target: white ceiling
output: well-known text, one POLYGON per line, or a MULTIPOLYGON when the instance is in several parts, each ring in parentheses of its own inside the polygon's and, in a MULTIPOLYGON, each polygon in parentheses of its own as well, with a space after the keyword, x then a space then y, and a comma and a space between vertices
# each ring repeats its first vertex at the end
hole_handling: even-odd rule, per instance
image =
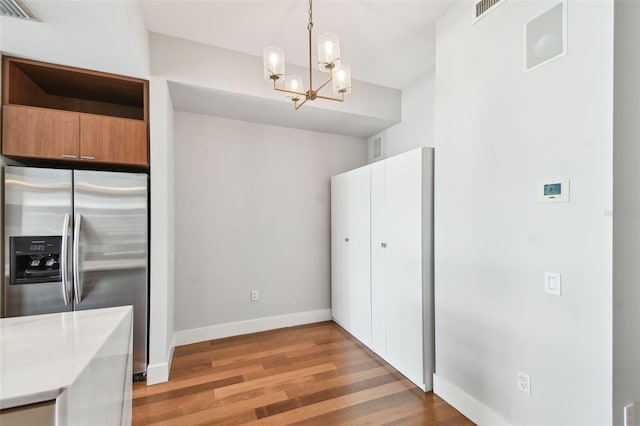
MULTIPOLYGON (((402 89, 421 76, 433 69, 435 48, 435 21, 453 5, 453 0, 316 0, 313 4, 313 51, 317 36, 326 32, 332 32, 340 35, 342 62, 351 66, 354 79, 398 89, 402 89)), ((199 42, 262 57, 263 47, 274 45, 284 49, 286 62, 306 67, 308 63, 308 41, 307 37, 308 3, 302 0, 198 0, 142 0, 144 18, 150 31, 199 42)))

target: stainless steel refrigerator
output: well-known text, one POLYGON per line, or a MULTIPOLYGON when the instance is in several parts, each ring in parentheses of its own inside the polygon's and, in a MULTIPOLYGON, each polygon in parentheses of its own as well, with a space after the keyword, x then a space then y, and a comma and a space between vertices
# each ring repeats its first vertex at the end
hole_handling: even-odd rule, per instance
POLYGON ((129 305, 134 306, 133 370, 139 379, 146 376, 148 313, 148 175, 140 173, 130 173, 6 166, 4 176, 4 277, 2 285, 2 317, 9 317, 129 305))

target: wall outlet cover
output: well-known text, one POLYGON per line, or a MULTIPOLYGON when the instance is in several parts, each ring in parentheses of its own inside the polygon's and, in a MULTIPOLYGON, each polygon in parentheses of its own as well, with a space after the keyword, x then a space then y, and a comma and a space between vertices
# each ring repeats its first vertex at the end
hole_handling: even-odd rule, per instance
POLYGON ((530 376, 520 371, 519 370, 517 377, 517 384, 518 390, 520 390, 524 392, 529 395, 531 394, 531 389, 530 376))

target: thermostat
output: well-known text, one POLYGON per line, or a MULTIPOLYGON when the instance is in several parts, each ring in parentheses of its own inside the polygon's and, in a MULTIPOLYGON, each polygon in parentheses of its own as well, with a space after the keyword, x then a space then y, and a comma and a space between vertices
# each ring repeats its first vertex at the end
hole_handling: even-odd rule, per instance
POLYGON ((569 179, 556 179, 554 180, 550 180, 538 182, 537 189, 537 202, 569 202, 569 179))

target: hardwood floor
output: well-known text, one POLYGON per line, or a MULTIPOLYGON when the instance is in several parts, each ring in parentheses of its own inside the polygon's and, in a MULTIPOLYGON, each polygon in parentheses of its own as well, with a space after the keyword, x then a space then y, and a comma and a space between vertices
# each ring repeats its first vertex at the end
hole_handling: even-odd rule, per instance
POLYGON ((134 383, 133 398, 133 425, 236 425, 243 424, 266 425, 380 425, 474 425, 469 420, 433 393, 423 393, 405 378, 333 322, 318 323, 176 347, 169 382, 147 387, 145 382, 134 383))

